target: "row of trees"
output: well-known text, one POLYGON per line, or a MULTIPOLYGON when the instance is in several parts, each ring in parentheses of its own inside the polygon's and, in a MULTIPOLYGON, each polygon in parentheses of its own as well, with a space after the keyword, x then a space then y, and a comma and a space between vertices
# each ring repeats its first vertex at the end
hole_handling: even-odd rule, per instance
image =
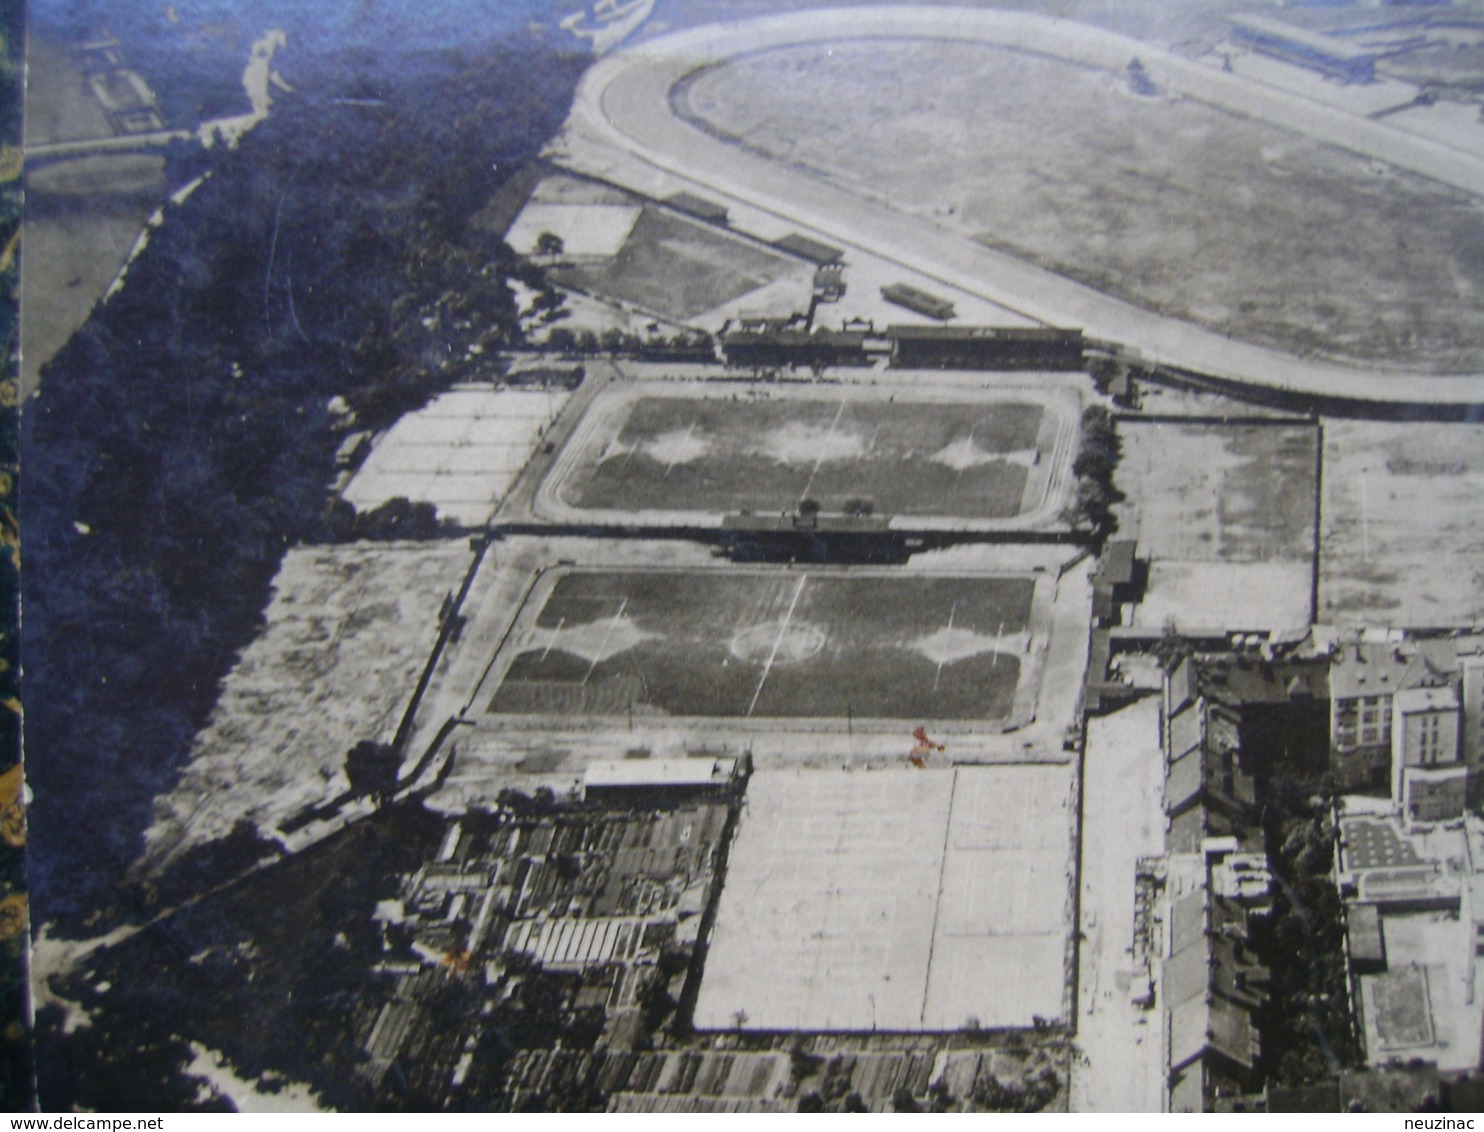
POLYGON ((635 354, 648 351, 684 351, 710 354, 715 348, 710 336, 701 331, 680 331, 669 337, 653 336, 646 338, 616 329, 607 330, 601 334, 588 330, 575 330, 565 327, 556 327, 550 331, 546 343, 549 349, 564 353, 590 355, 602 353, 615 354, 635 354))
POLYGON ((1332 874, 1337 833, 1333 819, 1333 793, 1304 778, 1275 778, 1265 783, 1264 830, 1268 860, 1277 882, 1272 913, 1253 920, 1251 938, 1254 948, 1271 970, 1271 996, 1257 1015, 1262 1038, 1265 1075, 1271 1083, 1300 1086, 1330 1079, 1341 1069, 1359 1066, 1364 1061, 1351 1010, 1344 942, 1345 926, 1343 902, 1332 874))
POLYGON ((1114 420, 1108 409, 1100 405, 1091 405, 1084 410, 1081 420, 1081 443, 1073 464, 1073 471, 1077 478, 1075 501, 1063 516, 1076 527, 1089 531, 1096 542, 1102 541, 1116 529, 1117 522, 1112 507, 1124 498, 1114 484, 1114 476, 1121 450, 1114 420))

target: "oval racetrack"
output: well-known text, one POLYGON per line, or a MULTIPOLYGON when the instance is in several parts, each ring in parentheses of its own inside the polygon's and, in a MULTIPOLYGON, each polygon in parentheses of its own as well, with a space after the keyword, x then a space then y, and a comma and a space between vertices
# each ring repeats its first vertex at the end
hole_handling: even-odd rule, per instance
POLYGON ((1165 53, 1101 29, 1024 13, 886 7, 808 12, 703 28, 657 39, 599 61, 583 80, 562 147, 597 142, 687 182, 886 260, 1049 325, 1081 327, 1090 337, 1121 343, 1154 362, 1247 384, 1311 396, 1365 401, 1463 405, 1484 403, 1484 373, 1417 375, 1378 365, 1373 367, 1307 359, 1230 336, 1126 302, 825 180, 707 133, 676 114, 670 98, 674 85, 700 68, 780 47, 850 40, 939 38, 1024 49, 1117 73, 1136 55, 1157 87, 1404 169, 1468 194, 1484 197, 1484 161, 1445 145, 1165 53))

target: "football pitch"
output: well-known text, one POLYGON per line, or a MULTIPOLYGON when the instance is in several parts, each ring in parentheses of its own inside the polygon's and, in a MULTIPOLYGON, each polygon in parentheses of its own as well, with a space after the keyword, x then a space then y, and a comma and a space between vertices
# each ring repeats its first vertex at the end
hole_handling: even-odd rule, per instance
POLYGON ((788 515, 810 500, 825 514, 858 514, 965 523, 1027 521, 1048 508, 1066 479, 1065 468, 1076 432, 1072 416, 1058 403, 1026 391, 979 397, 959 389, 955 397, 871 399, 852 389, 735 392, 620 390, 597 399, 542 492, 550 508, 571 517, 620 517, 647 514, 671 521, 706 522, 727 514, 788 515))
POLYGON ((575 715, 942 720, 1004 720, 1011 712, 1024 661, 1030 650, 1034 579, 1014 576, 915 576, 774 569, 753 571, 571 570, 549 575, 533 590, 495 664, 499 679, 487 710, 506 715, 575 715))

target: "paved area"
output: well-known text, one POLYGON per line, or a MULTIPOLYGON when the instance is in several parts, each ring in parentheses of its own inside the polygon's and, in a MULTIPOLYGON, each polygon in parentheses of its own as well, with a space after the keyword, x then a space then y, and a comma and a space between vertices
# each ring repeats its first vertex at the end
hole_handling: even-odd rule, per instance
POLYGON ((1071 1086, 1072 1110, 1086 1112, 1159 1112, 1163 1106, 1163 1064, 1162 1009, 1142 1010, 1129 1000, 1135 977, 1149 977, 1133 954, 1136 865, 1139 857, 1163 853, 1162 777, 1159 735, 1159 698, 1154 695, 1108 716, 1089 719, 1083 771, 1083 815, 1081 835, 1081 931, 1079 993, 1076 1042, 1085 1057, 1073 1064, 1071 1086))
POLYGON ((700 1029, 906 1031, 1030 1025, 1037 1016, 1053 1020, 1062 1014, 1070 890, 1072 776, 1068 767, 1009 766, 924 770, 759 772, 752 780, 712 938, 694 1020, 700 1029))
POLYGON ((652 41, 599 62, 584 78, 567 132, 552 149, 553 156, 576 168, 639 186, 660 173, 791 221, 828 241, 862 249, 1048 324, 1081 326, 1094 336, 1135 344, 1150 359, 1257 385, 1305 393, 1368 400, 1474 404, 1484 399, 1484 378, 1473 374, 1410 380, 1393 373, 1308 361, 1159 316, 967 240, 927 220, 860 197, 704 134, 670 114, 667 94, 676 82, 703 64, 770 47, 835 38, 932 34, 1028 48, 1118 72, 1137 55, 1156 84, 1243 115, 1263 119, 1477 194, 1484 193, 1484 160, 1312 101, 1150 49, 1149 45, 1077 24, 1020 13, 882 8, 853 12, 847 25, 836 14, 802 13, 710 28, 652 41))
POLYGON ((342 493, 344 498, 362 512, 374 509, 394 498, 434 504, 440 518, 472 527, 486 524, 565 404, 569 394, 559 390, 499 390, 468 387, 446 392, 421 409, 402 417, 381 439, 342 493))

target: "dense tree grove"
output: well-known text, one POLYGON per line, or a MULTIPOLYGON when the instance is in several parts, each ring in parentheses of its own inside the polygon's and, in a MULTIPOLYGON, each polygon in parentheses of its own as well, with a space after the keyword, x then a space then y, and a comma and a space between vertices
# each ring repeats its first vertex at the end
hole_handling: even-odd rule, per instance
POLYGON ((1124 498, 1114 485, 1113 478, 1120 454, 1120 444, 1112 414, 1102 405, 1091 405, 1084 410, 1081 421, 1082 431, 1081 443, 1073 464, 1073 470, 1076 477, 1076 498, 1063 517, 1072 524, 1090 530, 1093 540, 1099 543, 1111 534, 1117 526, 1113 506, 1124 498))
POLYGON ((59 990, 88 1011, 89 1024, 69 1030, 57 1005, 45 1007, 37 1017, 41 1101, 49 1109, 176 1111, 224 1107, 191 1071, 192 1040, 225 1056, 237 1071, 255 1080, 279 1076, 312 1085, 327 1104, 346 1110, 367 1109, 371 1097, 354 1070, 362 1061, 365 1033, 356 1029, 361 1012, 377 1009, 391 991, 392 980, 373 975, 369 967, 383 957, 380 933, 371 916, 377 902, 396 892, 398 876, 413 862, 435 851, 445 829, 442 820, 414 805, 391 806, 294 858, 188 907, 115 947, 98 952, 89 972, 75 973, 59 990))
POLYGON ((16 509, 17 448, 19 247, 22 204, 21 96, 23 83, 24 14, 19 4, 0 5, 0 371, 0 529, 0 686, 0 1109, 19 1111, 29 1108, 33 1097, 31 1044, 27 1025, 26 916, 25 832, 21 777, 17 576, 20 563, 16 509))
POLYGON ((1340 1070, 1364 1063, 1350 1005, 1344 946, 1344 907, 1332 874, 1336 835, 1331 808, 1332 794, 1304 780, 1273 779, 1267 783, 1264 828, 1268 859, 1277 881, 1272 914, 1252 920, 1252 944, 1272 972, 1272 996, 1257 1015, 1262 1036, 1265 1075, 1270 1083, 1295 1086, 1327 1080, 1340 1070))
POLYGON ((74 929, 148 911, 118 887, 123 870, 138 853, 154 796, 170 786, 237 653, 256 633, 282 553, 297 542, 426 530, 426 515, 396 515, 360 528, 325 498, 339 437, 328 402, 341 395, 366 427, 380 427, 451 382, 485 371, 488 352, 520 334, 509 277, 542 284, 476 216, 508 174, 533 157, 563 119, 584 60, 534 33, 487 51, 338 59, 296 72, 295 91, 235 151, 213 155, 211 173, 181 205, 172 205, 116 297, 104 304, 42 374, 42 395, 25 410, 27 582, 28 772, 35 790, 33 879, 38 920, 57 919, 74 929))

